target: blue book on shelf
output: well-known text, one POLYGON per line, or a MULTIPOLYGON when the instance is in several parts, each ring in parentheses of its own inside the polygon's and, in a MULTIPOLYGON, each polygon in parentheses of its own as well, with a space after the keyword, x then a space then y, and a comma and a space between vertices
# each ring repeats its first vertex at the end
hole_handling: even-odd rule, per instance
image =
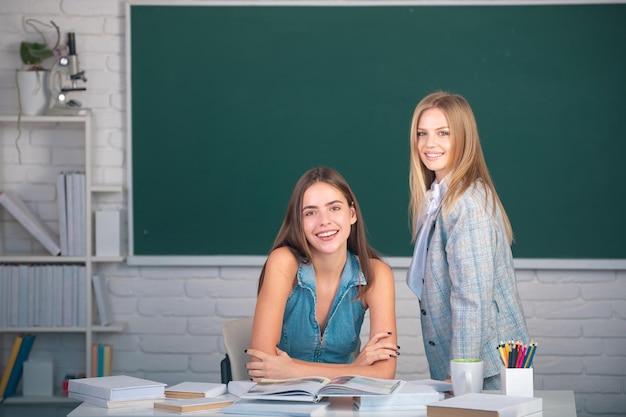
POLYGON ((34 342, 35 335, 28 335, 23 337, 22 343, 17 357, 13 368, 5 391, 4 398, 7 398, 15 394, 19 381, 22 375, 23 367, 23 363, 27 360, 34 342))
POLYGON ((98 354, 97 361, 97 376, 100 377, 104 376, 104 347, 103 343, 98 345, 97 354, 98 354))

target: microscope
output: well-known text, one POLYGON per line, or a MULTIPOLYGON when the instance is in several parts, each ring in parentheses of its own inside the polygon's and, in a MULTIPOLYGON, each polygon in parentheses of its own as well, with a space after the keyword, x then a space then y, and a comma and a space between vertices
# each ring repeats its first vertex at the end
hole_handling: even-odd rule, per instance
POLYGON ((77 100, 68 98, 67 94, 76 91, 85 91, 86 87, 78 87, 78 80, 87 81, 83 71, 79 71, 78 58, 76 54, 75 39, 75 34, 71 31, 68 35, 68 55, 59 57, 57 61, 52 68, 48 80, 48 88, 50 92, 50 105, 47 112, 48 115, 78 115, 87 114, 89 110, 81 107, 83 105, 77 100), (69 86, 66 85, 69 81, 69 86))

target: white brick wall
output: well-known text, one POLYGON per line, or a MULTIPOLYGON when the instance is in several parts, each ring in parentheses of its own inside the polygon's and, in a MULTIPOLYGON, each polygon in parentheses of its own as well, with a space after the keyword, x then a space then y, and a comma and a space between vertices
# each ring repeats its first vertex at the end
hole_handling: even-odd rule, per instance
MULTIPOLYGON (((113 343, 115 372, 151 378, 169 383, 195 379, 219 381, 219 361, 224 353, 219 328, 224 321, 253 313, 259 267, 133 267, 122 264, 103 267, 99 273, 107 278, 116 320, 128 322, 124 333, 97 335, 96 341, 113 343)), ((617 416, 626 414, 626 270, 529 270, 518 270, 519 287, 531 335, 540 342, 535 364, 535 388, 575 390, 579 416, 617 416)), ((94 139, 94 182, 99 183, 125 183, 126 177, 124 2, 116 0, 0 0, 0 114, 16 114, 14 71, 20 64, 17 52, 19 41, 23 39, 22 19, 31 17, 58 23, 63 32, 75 31, 81 67, 88 77, 87 90, 75 96, 86 106, 93 109, 96 132, 94 139)), ((21 165, 15 143, 18 133, 14 126, 0 125, 0 182, 4 188, 17 190, 52 228, 56 228, 56 207, 54 203, 54 176, 59 170, 75 168, 83 163, 81 131, 63 126, 23 130, 19 142, 21 165)), ((423 352, 417 303, 404 283, 405 268, 396 268, 398 329, 401 354, 398 360, 398 378, 409 379, 428 377, 428 369, 423 352)), ((32 355, 54 357, 56 369, 55 381, 58 387, 65 374, 82 372, 84 340, 80 335, 39 333, 32 355)), ((4 249, 19 252, 42 251, 18 226, 2 213, 4 249)), ((1 364, 5 363, 14 335, 1 335, 1 364)), ((126 199, 105 196, 102 203, 126 209, 126 199)), ((363 339, 367 337, 367 320, 363 339)))

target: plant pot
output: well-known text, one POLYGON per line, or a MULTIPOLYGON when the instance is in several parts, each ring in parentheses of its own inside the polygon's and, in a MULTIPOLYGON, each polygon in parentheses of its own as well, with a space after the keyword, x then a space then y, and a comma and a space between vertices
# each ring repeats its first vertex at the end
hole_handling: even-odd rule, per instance
POLYGON ((49 71, 45 70, 32 71, 18 70, 16 76, 21 114, 29 116, 42 115, 46 114, 49 102, 49 96, 48 83, 49 71))

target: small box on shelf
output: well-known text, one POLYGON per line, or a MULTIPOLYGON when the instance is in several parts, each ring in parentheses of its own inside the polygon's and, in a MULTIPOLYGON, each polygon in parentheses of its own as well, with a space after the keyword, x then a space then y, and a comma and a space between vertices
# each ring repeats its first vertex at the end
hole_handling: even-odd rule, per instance
POLYGON ((29 359, 23 363, 23 396, 53 396, 53 363, 52 359, 29 359))
POLYGON ((95 214, 95 255, 99 257, 117 256, 121 256, 121 212, 118 210, 98 210, 95 214))

